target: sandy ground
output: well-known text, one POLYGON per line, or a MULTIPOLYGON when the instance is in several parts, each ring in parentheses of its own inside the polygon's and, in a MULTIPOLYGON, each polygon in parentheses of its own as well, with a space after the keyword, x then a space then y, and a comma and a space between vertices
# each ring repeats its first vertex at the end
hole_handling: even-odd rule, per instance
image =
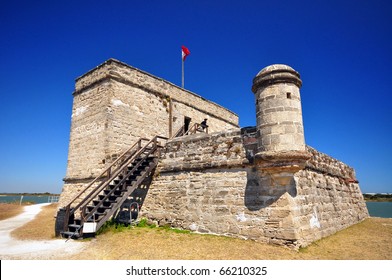
POLYGON ((24 212, 17 216, 6 220, 0 221, 0 260, 15 259, 63 259, 68 255, 76 253, 83 249, 84 244, 70 240, 66 242, 60 239, 52 240, 35 241, 17 240, 13 239, 10 234, 13 230, 23 225, 33 219, 40 212, 42 207, 47 205, 50 203, 43 203, 24 207, 24 212))

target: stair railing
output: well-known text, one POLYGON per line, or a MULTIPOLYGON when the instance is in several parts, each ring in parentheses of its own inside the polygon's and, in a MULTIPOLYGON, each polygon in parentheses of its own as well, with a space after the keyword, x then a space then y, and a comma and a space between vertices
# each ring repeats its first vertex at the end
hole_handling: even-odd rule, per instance
POLYGON ((169 139, 171 139, 185 135, 185 125, 183 125, 177 132, 173 134, 173 136, 169 139))
POLYGON ((124 162, 120 168, 114 172, 110 179, 105 181, 101 187, 95 189, 94 192, 95 195, 91 195, 91 199, 88 200, 80 207, 81 211, 81 217, 83 222, 86 222, 89 218, 93 216, 98 208, 102 206, 103 202, 113 194, 121 185, 125 184, 126 180, 135 172, 142 163, 144 159, 155 153, 160 146, 157 143, 157 138, 164 138, 159 136, 156 136, 141 148, 131 157, 124 162), (120 182, 116 185, 117 187, 110 190, 90 212, 85 216, 86 208, 90 202, 108 186, 111 182, 113 180, 119 175, 124 172, 133 161, 142 155, 143 153, 143 158, 141 158, 137 164, 129 171, 127 175, 124 175, 120 182), (150 147, 148 146, 153 145, 150 147))
POLYGON ((204 132, 208 134, 208 126, 203 129, 202 125, 198 123, 194 123, 186 132, 185 129, 185 125, 184 125, 175 133, 173 135, 170 139, 171 139, 185 135, 196 134, 194 133, 200 132, 204 132))
POLYGON ((107 212, 104 218, 100 219, 98 223, 96 224, 96 228, 98 229, 104 224, 106 220, 112 216, 117 210, 117 209, 121 207, 125 201, 138 186, 144 181, 146 177, 150 175, 152 170, 156 167, 157 163, 157 162, 154 163, 149 165, 145 171, 135 178, 136 179, 131 186, 128 186, 126 193, 118 200, 116 200, 116 204, 107 212))
MULTIPOLYGON (((155 152, 157 147, 164 147, 157 144, 159 139, 167 140, 167 137, 156 136, 150 140, 146 138, 141 138, 137 141, 127 150, 123 153, 113 162, 106 168, 91 182, 66 206, 66 210, 64 222, 64 230, 68 225, 70 216, 74 214, 77 210, 82 208, 85 210, 86 206, 113 180, 119 175, 122 170, 122 167, 138 157, 141 153, 145 151, 148 146, 152 143, 155 148, 155 152), (104 178, 108 178, 100 183, 87 195, 86 195, 82 201, 78 203, 75 207, 71 208, 72 204, 84 194, 88 190, 100 179, 104 178), (149 141, 143 148, 142 141, 149 141), (113 170, 112 169, 117 163, 119 166, 113 170)), ((89 212, 94 214, 94 211, 89 212)))
POLYGON ((190 134, 194 134, 198 132, 204 132, 208 134, 208 127, 209 126, 205 127, 205 132, 201 124, 197 123, 194 123, 191 127, 185 134, 186 135, 190 134))

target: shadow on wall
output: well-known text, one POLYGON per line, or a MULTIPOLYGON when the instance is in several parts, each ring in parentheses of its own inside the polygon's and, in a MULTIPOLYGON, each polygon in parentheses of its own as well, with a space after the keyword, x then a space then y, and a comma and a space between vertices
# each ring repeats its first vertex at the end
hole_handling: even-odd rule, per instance
POLYGON ((247 209, 251 211, 258 211, 262 209, 270 206, 276 202, 281 196, 287 192, 293 197, 296 197, 297 193, 296 184, 294 178, 289 179, 288 183, 284 185, 279 184, 279 177, 273 176, 270 174, 265 173, 260 177, 255 167, 247 171, 247 182, 246 186, 245 191, 244 203, 247 209))
POLYGON ((145 179, 140 186, 131 193, 129 198, 125 201, 119 210, 114 215, 116 221, 122 223, 131 223, 131 220, 136 220, 138 217, 142 207, 151 185, 152 181, 152 176, 145 179))

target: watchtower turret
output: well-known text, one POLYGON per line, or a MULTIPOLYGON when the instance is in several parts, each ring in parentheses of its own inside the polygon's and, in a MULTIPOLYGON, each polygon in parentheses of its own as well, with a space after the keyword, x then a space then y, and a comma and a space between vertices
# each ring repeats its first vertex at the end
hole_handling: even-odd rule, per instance
POLYGON ((300 88, 302 84, 299 73, 289 66, 281 64, 276 64, 264 68, 254 77, 252 90, 255 94, 257 122, 258 150, 256 156, 256 160, 260 169, 270 172, 285 171, 289 170, 295 172, 303 168, 306 161, 310 156, 306 151, 305 146, 300 93, 300 88))

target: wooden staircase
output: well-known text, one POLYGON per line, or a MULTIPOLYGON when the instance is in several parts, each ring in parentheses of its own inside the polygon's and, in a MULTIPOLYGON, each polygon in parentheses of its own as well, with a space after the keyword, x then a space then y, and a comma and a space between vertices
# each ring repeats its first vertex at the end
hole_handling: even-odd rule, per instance
POLYGON ((150 140, 141 138, 129 149, 120 156, 96 178, 64 208, 59 209, 56 219, 56 234, 66 238, 79 238, 95 236, 96 232, 121 208, 124 203, 129 201, 129 198, 136 189, 148 178, 152 175, 158 162, 160 151, 163 146, 159 141, 166 141, 167 138, 157 136, 150 140))

